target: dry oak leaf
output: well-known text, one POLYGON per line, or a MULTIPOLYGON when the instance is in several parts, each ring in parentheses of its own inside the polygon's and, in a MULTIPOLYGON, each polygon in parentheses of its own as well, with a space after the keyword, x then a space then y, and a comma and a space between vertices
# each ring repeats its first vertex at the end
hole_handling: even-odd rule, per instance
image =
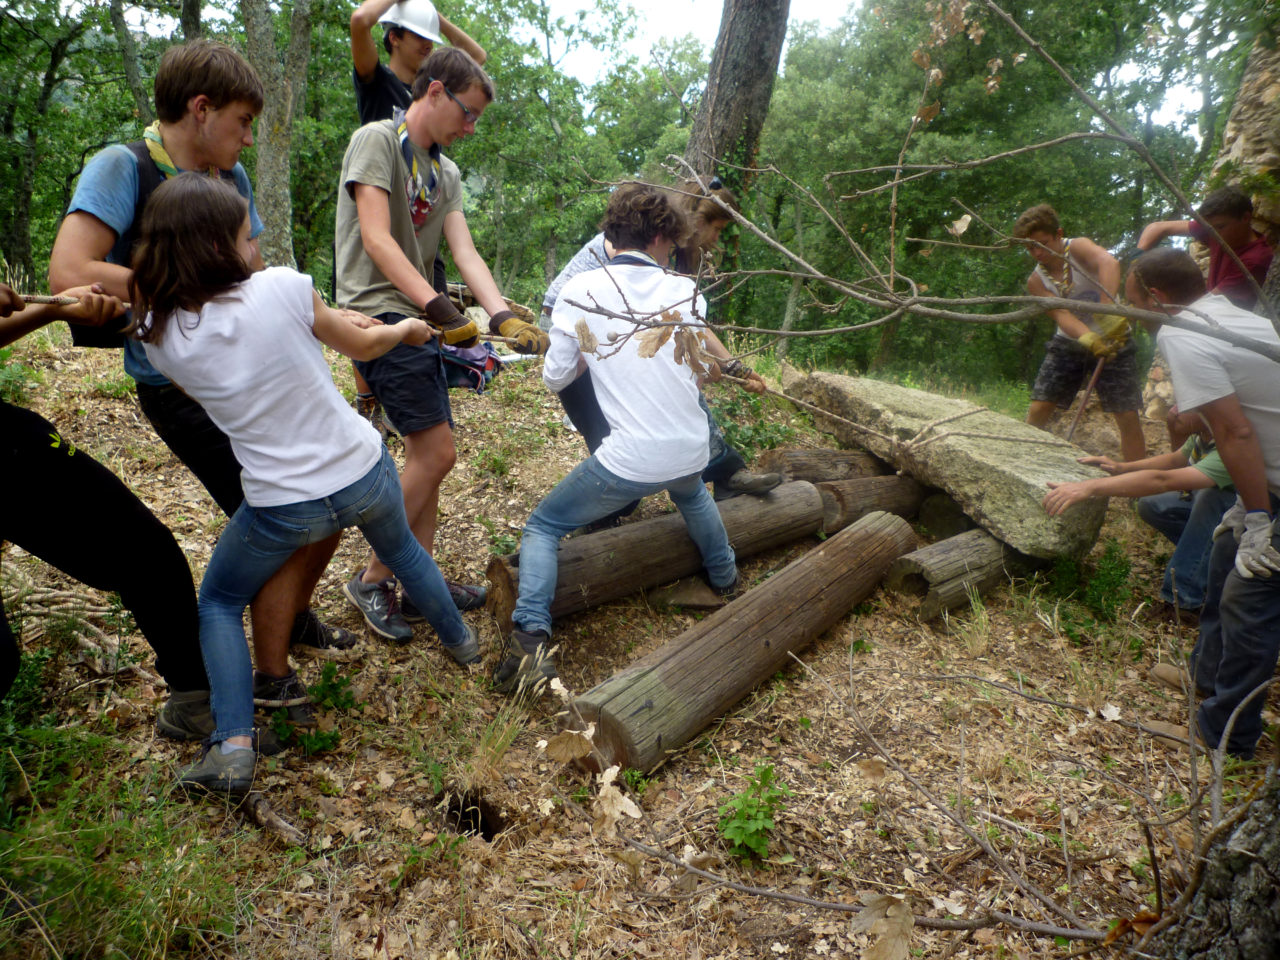
POLYGON ((551 760, 562 763, 569 763, 586 756, 590 754, 592 747, 591 735, 594 731, 589 727, 587 731, 564 730, 549 739, 546 745, 546 754, 551 760))
POLYGON ((622 794, 614 782, 620 770, 620 766, 615 764, 599 775, 600 791, 594 803, 597 818, 594 825, 597 831, 607 831, 615 826, 618 820, 624 815, 633 818, 640 818, 642 814, 638 806, 629 798, 622 794))
POLYGON ((909 940, 914 921, 909 907, 904 900, 893 896, 878 894, 863 894, 861 899, 866 906, 850 922, 850 933, 866 933, 876 938, 863 956, 863 960, 906 960, 909 953, 909 940))
POLYGON ((940 113, 940 102, 936 100, 933 103, 922 107, 917 111, 916 118, 923 123, 928 123, 940 113))
POLYGON ((595 353, 598 347, 598 340, 592 332, 586 321, 585 317, 581 317, 575 325, 575 332, 579 342, 580 350, 584 353, 595 353))
POLYGON ((635 354, 645 361, 654 356, 671 337, 671 334, 675 331, 675 327, 664 325, 656 327, 651 327, 635 338, 640 342, 640 348, 635 354))
POLYGON ((972 215, 966 214, 954 221, 946 228, 948 233, 954 236, 958 237, 964 234, 968 228, 972 220, 972 215))
POLYGON ((873 783, 878 783, 883 780, 886 772, 886 765, 884 760, 878 757, 870 757, 857 762, 856 766, 861 774, 873 783))

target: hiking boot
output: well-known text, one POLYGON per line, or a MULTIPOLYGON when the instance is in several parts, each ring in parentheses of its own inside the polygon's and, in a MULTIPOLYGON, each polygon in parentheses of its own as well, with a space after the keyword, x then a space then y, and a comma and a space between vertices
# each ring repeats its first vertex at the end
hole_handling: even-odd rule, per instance
MULTIPOLYGON (((1189 726, 1186 722, 1172 723, 1161 721, 1149 721, 1140 724, 1141 728, 1157 737, 1186 745, 1190 745, 1190 731, 1189 726)), ((1203 749, 1213 749, 1206 743, 1197 723, 1193 722, 1196 732, 1196 740, 1197 746, 1203 749)))
POLYGON ((1200 608, 1190 608, 1180 607, 1167 601, 1162 600, 1152 605, 1150 615, 1155 619, 1172 624, 1198 628, 1200 620, 1200 608))
POLYGON ((382 406, 374 395, 356 395, 355 408, 358 414, 370 422, 385 442, 388 436, 392 432, 384 416, 382 406))
POLYGON ((504 649, 504 657, 495 670, 493 680, 495 690, 504 694, 530 694, 540 695, 546 683, 558 675, 550 652, 549 633, 541 630, 530 633, 517 628, 512 630, 504 649))
MULTIPOLYGON (((484 586, 458 583, 446 580, 446 586, 457 610, 463 612, 483 607, 487 597, 487 590, 484 586)), ((426 618, 402 589, 399 598, 401 615, 405 622, 410 623, 424 622, 426 618)))
POLYGON ((448 652, 457 664, 461 666, 468 666, 479 662, 482 658, 480 650, 478 631, 470 625, 463 623, 467 636, 464 641, 456 645, 442 644, 444 650, 448 652))
POLYGON ((733 474, 728 479, 714 483, 714 499, 719 501, 743 494, 762 495, 777 487, 782 481, 781 473, 755 473, 742 468, 733 474))
POLYGON ((214 793, 238 796, 247 793, 252 787, 256 764, 256 756, 253 748, 238 749, 226 754, 222 752, 221 743, 212 743, 206 746, 201 760, 180 775, 177 782, 179 786, 188 789, 199 789, 214 793))
POLYGON ((304 647, 322 652, 343 653, 354 649, 359 643, 358 637, 353 633, 340 627, 322 622, 313 610, 308 609, 297 614, 293 623, 290 636, 290 647, 304 647))
POLYGON ((215 732, 215 723, 211 712, 210 691, 205 690, 189 691, 172 691, 168 700, 162 706, 157 714, 156 725, 157 732, 169 738, 182 741, 203 740, 215 732))
POLYGON ((733 581, 726 586, 718 587, 711 584, 708 579, 708 584, 717 595, 727 600, 730 600, 736 597, 742 589, 742 579, 740 571, 735 566, 735 575, 733 581))
POLYGON ((315 727, 318 723, 315 710, 306 687, 299 678, 295 670, 291 670, 286 676, 277 678, 255 670, 253 677, 253 691, 254 705, 269 712, 286 708, 289 722, 300 727, 315 727))
POLYGON ((390 640, 401 643, 410 642, 413 637, 412 629, 402 616, 397 596, 396 581, 392 578, 368 584, 362 582, 363 571, 343 586, 344 593, 348 599, 362 614, 369 628, 376 634, 390 640))

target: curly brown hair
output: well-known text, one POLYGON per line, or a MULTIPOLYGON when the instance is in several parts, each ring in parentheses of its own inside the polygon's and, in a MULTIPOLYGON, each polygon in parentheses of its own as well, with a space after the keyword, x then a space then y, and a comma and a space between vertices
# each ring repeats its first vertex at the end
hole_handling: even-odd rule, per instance
POLYGON ((173 315, 179 308, 198 312, 205 303, 223 296, 251 275, 251 269, 236 251, 237 237, 248 213, 248 203, 229 183, 190 171, 165 181, 151 194, 143 215, 139 242, 135 245, 132 260, 131 296, 134 321, 133 335, 144 342, 160 343, 173 315))
POLYGON ((1013 227, 1012 236, 1016 239, 1027 239, 1032 232, 1044 232, 1055 236, 1061 229, 1059 218, 1055 209, 1050 204, 1039 204, 1028 209, 1019 216, 1013 227))
POLYGON ((678 246, 688 238, 690 229, 687 217, 667 191, 645 183, 630 183, 620 186, 610 197, 602 224, 605 237, 616 250, 644 250, 658 237, 666 237, 678 246))

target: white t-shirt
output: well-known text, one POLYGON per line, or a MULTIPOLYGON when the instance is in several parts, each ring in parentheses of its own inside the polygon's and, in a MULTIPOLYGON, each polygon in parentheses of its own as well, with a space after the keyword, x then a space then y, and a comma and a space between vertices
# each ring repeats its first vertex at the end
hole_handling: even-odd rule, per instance
POLYGON ((149 361, 203 407, 216 425, 227 435, 242 469, 241 480, 247 502, 254 507, 279 506, 327 497, 360 479, 379 461, 383 447, 378 432, 345 401, 334 384, 320 341, 314 337, 313 288, 311 277, 278 266, 255 274, 221 299, 207 303, 198 314, 182 310, 171 317, 161 344, 144 344, 149 361))
MULTIPOLYGON (((1262 451, 1268 483, 1271 491, 1280 494, 1280 365, 1256 352, 1233 346, 1224 341, 1162 324, 1157 335, 1158 347, 1169 365, 1177 404, 1181 411, 1188 412, 1207 403, 1234 394, 1257 437, 1262 451)), ((1193 309, 1213 318, 1223 329, 1274 345, 1280 345, 1280 339, 1268 320, 1233 304, 1222 295, 1206 295, 1192 305, 1193 309)), ((1185 309, 1176 317, 1203 325, 1205 321, 1185 309)))
POLYGON ((585 356, 599 404, 611 430, 595 454, 602 465, 618 476, 635 482, 658 483, 701 472, 708 462, 709 429, 706 416, 699 405, 699 388, 695 375, 687 365, 674 363, 674 340, 670 337, 651 359, 639 357, 639 337, 633 336, 620 345, 610 343, 609 334, 623 335, 637 329, 633 323, 570 305, 570 301, 593 305, 626 316, 630 307, 644 318, 670 309, 691 322, 705 322, 706 305, 690 278, 667 273, 650 260, 645 265, 611 265, 576 275, 562 287, 553 312, 549 346, 544 365, 544 383, 557 392, 575 379, 579 357, 585 356), (576 326, 583 319, 598 343, 597 353, 581 353, 576 326))

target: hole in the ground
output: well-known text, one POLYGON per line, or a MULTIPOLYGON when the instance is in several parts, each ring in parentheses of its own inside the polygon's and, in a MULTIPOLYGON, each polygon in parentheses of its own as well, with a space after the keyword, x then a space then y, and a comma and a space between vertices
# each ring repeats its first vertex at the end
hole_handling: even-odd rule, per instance
POLYGON ((437 802, 443 802, 446 822, 459 833, 479 836, 486 841, 491 841, 506 829, 507 822, 500 808, 485 797, 481 791, 474 789, 461 790, 450 787, 437 795, 437 802))

